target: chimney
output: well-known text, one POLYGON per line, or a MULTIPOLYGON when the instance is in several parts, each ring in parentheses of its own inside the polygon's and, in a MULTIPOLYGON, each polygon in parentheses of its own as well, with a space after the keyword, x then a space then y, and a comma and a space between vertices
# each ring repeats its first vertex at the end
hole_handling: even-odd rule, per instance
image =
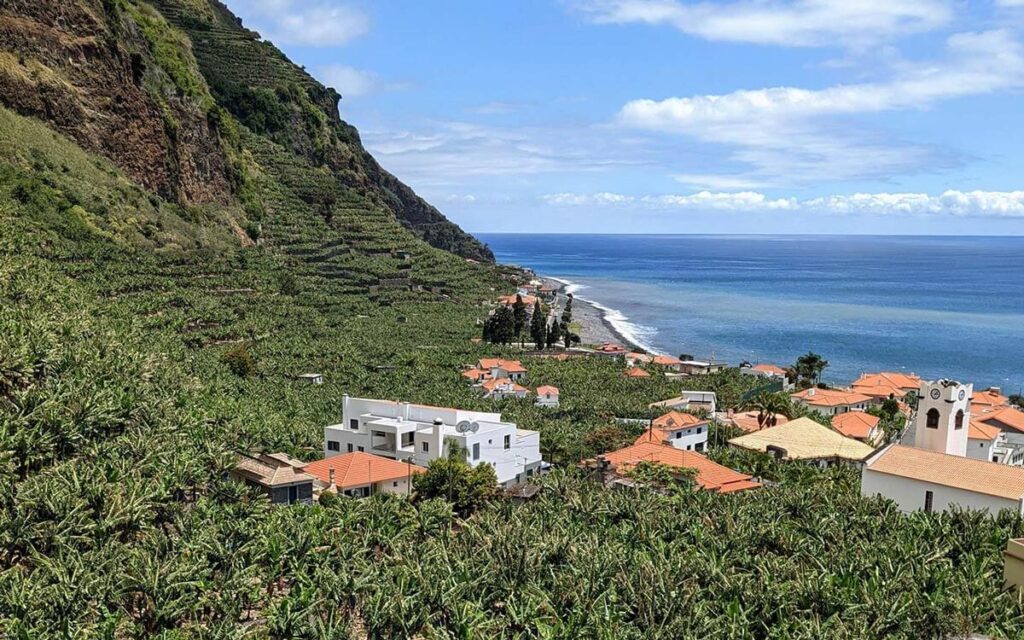
POLYGON ((329 469, 329 477, 328 486, 331 487, 335 486, 335 470, 332 465, 329 469))
POLYGON ((995 386, 989 388, 989 391, 995 394, 1000 394, 1001 396, 1001 387, 995 386))
POLYGON ((410 404, 407 402, 401 402, 401 410, 399 418, 403 420, 409 420, 409 414, 410 404))
POLYGON ((443 456, 443 420, 439 417, 434 419, 431 434, 431 457, 439 458, 443 456))
POLYGON ((816 393, 816 389, 812 386, 808 391, 808 397, 814 397, 816 393))

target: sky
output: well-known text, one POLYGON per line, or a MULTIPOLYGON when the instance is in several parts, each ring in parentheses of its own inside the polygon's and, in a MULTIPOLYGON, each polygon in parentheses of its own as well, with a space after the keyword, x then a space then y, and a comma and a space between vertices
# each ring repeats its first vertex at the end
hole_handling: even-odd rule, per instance
POLYGON ((383 165, 456 222, 471 232, 960 234, 1024 235, 1024 108, 1024 0, 728 0, 716 3, 675 0, 226 0, 235 13, 323 83, 341 92, 341 116, 359 129, 365 145, 383 165))

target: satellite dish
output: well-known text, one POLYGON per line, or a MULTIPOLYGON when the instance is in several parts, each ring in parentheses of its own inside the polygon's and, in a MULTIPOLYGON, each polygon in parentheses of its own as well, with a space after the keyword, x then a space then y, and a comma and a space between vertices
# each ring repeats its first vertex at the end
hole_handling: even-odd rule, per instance
POLYGON ((457 423, 456 427, 456 431, 460 433, 465 433, 471 430, 476 431, 473 427, 474 423, 464 420, 457 423))
POLYGON ((479 430, 479 424, 476 422, 472 422, 469 424, 469 428, 470 432, 475 433, 479 430))

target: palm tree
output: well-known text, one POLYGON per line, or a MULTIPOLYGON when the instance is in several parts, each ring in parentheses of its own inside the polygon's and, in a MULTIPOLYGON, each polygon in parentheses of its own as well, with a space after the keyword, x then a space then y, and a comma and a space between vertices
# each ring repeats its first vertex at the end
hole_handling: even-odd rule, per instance
POLYGON ((747 410, 757 410, 759 428, 765 428, 777 425, 777 416, 782 415, 790 418, 791 408, 789 400, 784 394, 771 392, 761 392, 756 395, 747 403, 747 410))
POLYGON ((823 372, 829 365, 829 362, 820 355, 809 350, 808 353, 799 357, 796 362, 793 368, 797 375, 799 380, 803 380, 809 387, 818 383, 823 372))

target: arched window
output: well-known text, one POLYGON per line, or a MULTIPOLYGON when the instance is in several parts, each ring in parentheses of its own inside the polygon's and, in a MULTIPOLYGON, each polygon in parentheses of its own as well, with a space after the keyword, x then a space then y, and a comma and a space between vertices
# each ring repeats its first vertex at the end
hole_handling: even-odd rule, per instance
POLYGON ((958 411, 955 417, 955 429, 962 429, 965 415, 963 410, 958 410, 958 411))
POLYGON ((928 428, 938 428, 940 415, 938 409, 932 408, 927 412, 926 417, 927 417, 926 426, 928 428))

